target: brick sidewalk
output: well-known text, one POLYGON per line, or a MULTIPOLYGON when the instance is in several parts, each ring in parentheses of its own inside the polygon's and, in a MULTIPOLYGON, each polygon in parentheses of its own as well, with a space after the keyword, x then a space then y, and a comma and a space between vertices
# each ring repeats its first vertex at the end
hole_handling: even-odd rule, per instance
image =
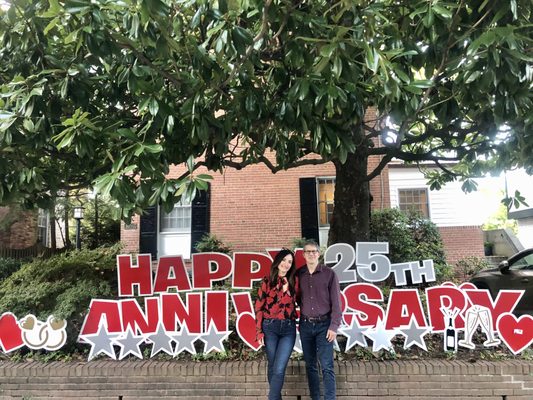
MULTIPOLYGON (((82 399, 121 400, 143 399, 147 400, 179 398, 188 399, 219 399, 228 398, 253 400, 266 398, 267 386, 265 375, 266 365, 265 361, 243 362, 219 362, 141 361, 103 361, 85 362, 53 362, 49 363, 31 362, 20 363, 0 362, 0 399, 20 399, 35 400, 52 398, 66 400, 82 399)), ((533 400, 533 362, 523 361, 475 362, 436 360, 415 361, 357 362, 337 362, 338 399, 430 400, 472 399, 481 400, 533 400)), ((284 388, 284 400, 301 400, 308 398, 304 361, 291 361, 287 370, 287 376, 284 388)))

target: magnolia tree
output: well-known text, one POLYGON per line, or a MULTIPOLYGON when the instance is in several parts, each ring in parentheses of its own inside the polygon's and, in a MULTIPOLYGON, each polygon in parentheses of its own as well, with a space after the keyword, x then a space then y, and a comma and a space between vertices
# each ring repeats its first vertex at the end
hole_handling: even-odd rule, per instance
POLYGON ((2 5, 0 28, 0 106, 0 202, 18 201, 45 206, 56 194, 90 186, 118 201, 125 219, 149 204, 162 203, 168 210, 181 197, 206 188, 210 176, 196 172, 200 166, 214 172, 264 162, 274 172, 303 165, 332 162, 336 169, 335 205, 329 241, 353 243, 368 237, 370 200, 369 182, 394 158, 414 163, 431 161, 442 169, 427 175, 433 189, 448 181, 460 179, 467 191, 476 185, 468 178, 490 171, 533 165, 532 98, 532 4, 530 0, 490 1, 346 0, 342 1, 234 0, 10 0, 2 5), (166 177, 172 164, 187 164, 187 173, 172 180, 166 177), (369 156, 380 156, 381 161, 374 170, 366 171, 369 156), (363 116, 370 107, 378 110, 378 119, 370 121, 363 116))

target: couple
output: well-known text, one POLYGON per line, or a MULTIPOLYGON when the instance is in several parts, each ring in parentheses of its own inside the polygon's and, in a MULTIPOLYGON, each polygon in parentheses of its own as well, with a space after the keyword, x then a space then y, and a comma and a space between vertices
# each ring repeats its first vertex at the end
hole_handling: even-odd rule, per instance
POLYGON ((281 399, 281 391, 284 381, 286 367, 295 343, 296 335, 296 302, 301 307, 299 330, 310 393, 313 400, 320 400, 320 384, 317 363, 317 359, 321 366, 324 384, 324 399, 335 399, 336 389, 333 356, 333 346, 337 330, 341 322, 341 310, 339 281, 334 271, 323 265, 319 265, 319 245, 311 240, 305 242, 304 249, 305 266, 296 271, 294 255, 289 249, 282 249, 274 259, 269 277, 265 277, 261 283, 255 305, 258 339, 259 343, 265 345, 268 363, 269 400, 281 399))

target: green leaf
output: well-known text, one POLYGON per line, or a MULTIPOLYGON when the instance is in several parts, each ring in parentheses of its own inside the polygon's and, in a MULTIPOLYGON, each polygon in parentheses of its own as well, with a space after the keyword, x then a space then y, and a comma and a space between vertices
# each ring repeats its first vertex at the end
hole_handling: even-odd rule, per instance
POLYGON ((431 80, 416 80, 412 82, 411 82, 410 86, 423 89, 432 87, 433 85, 433 81, 431 80))
POLYGON ((408 75, 402 70, 400 66, 396 66, 393 70, 393 71, 402 81, 406 83, 410 83, 410 79, 408 75))
POLYGON ((337 48, 337 44, 335 43, 330 43, 332 44, 328 44, 321 47, 320 51, 320 55, 326 58, 330 59, 332 55, 335 51, 337 48))
POLYGON ((198 179, 194 180, 194 184, 197 189, 204 191, 208 190, 209 186, 207 182, 203 180, 196 180, 198 179))
POLYGON ((332 70, 333 73, 337 79, 341 76, 343 68, 342 61, 341 57, 335 57, 332 70))
POLYGON ((149 102, 149 111, 151 115, 156 116, 159 110, 159 105, 156 99, 155 98, 151 98, 149 102))
POLYGON ((379 62, 379 55, 376 50, 376 49, 367 45, 366 48, 366 57, 365 61, 368 68, 374 73, 376 73, 378 68, 379 62))
POLYGON ((64 38, 64 42, 65 44, 69 44, 75 42, 77 39, 77 35, 78 37, 79 30, 75 30, 70 33, 64 38))
POLYGON ((45 12, 39 15, 40 17, 45 18, 52 18, 57 16, 61 12, 62 8, 59 4, 59 0, 49 0, 49 5, 50 5, 49 9, 45 12))
POLYGON ((50 21, 43 31, 44 35, 47 35, 49 31, 55 27, 60 21, 60 17, 55 17, 50 21))
POLYGON ((299 93, 299 100, 304 100, 307 96, 309 92, 309 81, 304 79, 301 82, 298 93, 299 93))
POLYGON ((482 72, 478 70, 476 70, 469 74, 468 74, 465 80, 466 85, 467 84, 470 83, 474 81, 482 75, 482 72))
POLYGON ((187 167, 189 172, 192 173, 194 170, 194 166, 195 164, 194 159, 195 161, 194 156, 191 155, 188 159, 187 158, 186 165, 187 167))
POLYGON ((155 144, 151 145, 144 145, 144 151, 152 154, 161 153, 163 150, 163 146, 159 144, 155 144))
POLYGON ((449 19, 453 17, 453 15, 452 11, 446 8, 441 6, 438 4, 433 4, 432 8, 435 13, 441 16, 446 19, 449 19))

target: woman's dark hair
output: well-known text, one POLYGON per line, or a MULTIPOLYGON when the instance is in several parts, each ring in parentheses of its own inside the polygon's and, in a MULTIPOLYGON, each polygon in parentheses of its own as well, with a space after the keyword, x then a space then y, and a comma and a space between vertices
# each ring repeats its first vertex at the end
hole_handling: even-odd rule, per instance
POLYGON ((283 248, 274 258, 272 265, 271 265, 269 282, 271 287, 275 287, 278 283, 278 277, 279 265, 284 258, 288 255, 292 255, 292 264, 289 270, 286 275, 290 290, 294 293, 295 285, 295 275, 296 271, 295 258, 294 254, 290 249, 283 248))

